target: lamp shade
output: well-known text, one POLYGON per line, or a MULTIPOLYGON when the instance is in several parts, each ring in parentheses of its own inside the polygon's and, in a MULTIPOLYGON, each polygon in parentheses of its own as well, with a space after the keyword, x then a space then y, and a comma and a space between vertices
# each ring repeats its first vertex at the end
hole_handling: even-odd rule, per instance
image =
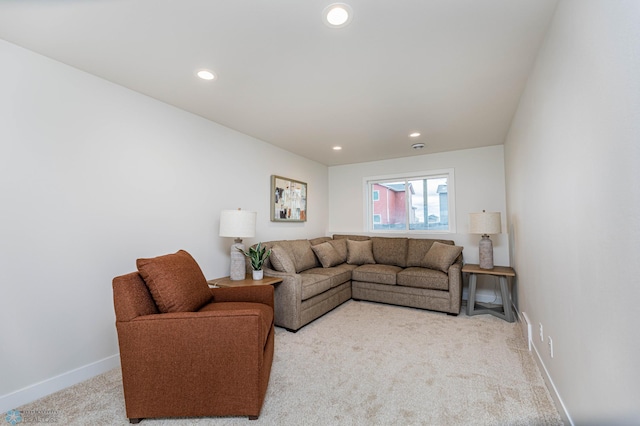
POLYGON ((239 210, 222 210, 220 218, 220 225, 219 236, 223 237, 244 238, 251 238, 255 236, 256 220, 257 213, 238 209, 239 210))
POLYGON ((469 213, 470 225, 470 233, 487 235, 490 234, 497 234, 501 233, 501 216, 500 212, 484 212, 478 213, 469 213))

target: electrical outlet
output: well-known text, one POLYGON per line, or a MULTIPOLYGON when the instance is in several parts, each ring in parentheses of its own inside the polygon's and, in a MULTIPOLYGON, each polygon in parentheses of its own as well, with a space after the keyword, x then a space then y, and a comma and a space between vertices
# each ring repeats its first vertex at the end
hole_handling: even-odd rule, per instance
POLYGON ((544 341, 543 327, 542 323, 539 323, 539 334, 541 342, 545 342, 544 341))
POLYGON ((548 341, 550 357, 552 358, 554 357, 553 342, 552 338, 549 335, 548 337, 548 341))

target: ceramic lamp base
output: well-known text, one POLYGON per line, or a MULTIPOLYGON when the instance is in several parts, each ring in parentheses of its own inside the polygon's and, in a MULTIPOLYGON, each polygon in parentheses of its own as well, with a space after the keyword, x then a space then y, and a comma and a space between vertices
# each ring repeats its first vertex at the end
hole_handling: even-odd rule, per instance
POLYGON ((479 267, 482 269, 494 269, 493 258, 493 247, 492 242, 488 235, 482 235, 482 239, 479 243, 479 267))
POLYGON ((231 260, 230 265, 230 280, 237 281, 245 279, 246 274, 245 255, 237 249, 244 250, 245 248, 243 244, 242 245, 242 240, 236 240, 234 244, 231 247, 230 256, 231 260))

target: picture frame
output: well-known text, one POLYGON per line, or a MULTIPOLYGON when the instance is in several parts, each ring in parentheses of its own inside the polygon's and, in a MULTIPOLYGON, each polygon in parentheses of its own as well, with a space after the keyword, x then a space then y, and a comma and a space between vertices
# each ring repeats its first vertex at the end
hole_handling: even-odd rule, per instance
POLYGON ((307 183, 296 180, 275 175, 271 175, 271 207, 270 209, 272 222, 306 222, 308 214, 307 209, 307 183))

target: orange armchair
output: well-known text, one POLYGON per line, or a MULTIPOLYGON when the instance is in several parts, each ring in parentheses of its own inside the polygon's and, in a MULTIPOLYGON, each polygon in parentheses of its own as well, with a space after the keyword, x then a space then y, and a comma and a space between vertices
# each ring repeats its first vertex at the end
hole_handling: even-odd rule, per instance
POLYGON ((274 349, 273 288, 269 286, 209 289, 198 266, 188 253, 181 251, 175 254, 149 259, 138 259, 138 271, 114 278, 113 289, 117 331, 119 344, 126 412, 131 423, 137 423, 144 418, 174 417, 229 416, 244 415, 257 420, 261 410, 269 381, 274 349), (195 305, 206 302, 196 309, 187 312, 179 299, 192 299, 197 292, 195 305))

